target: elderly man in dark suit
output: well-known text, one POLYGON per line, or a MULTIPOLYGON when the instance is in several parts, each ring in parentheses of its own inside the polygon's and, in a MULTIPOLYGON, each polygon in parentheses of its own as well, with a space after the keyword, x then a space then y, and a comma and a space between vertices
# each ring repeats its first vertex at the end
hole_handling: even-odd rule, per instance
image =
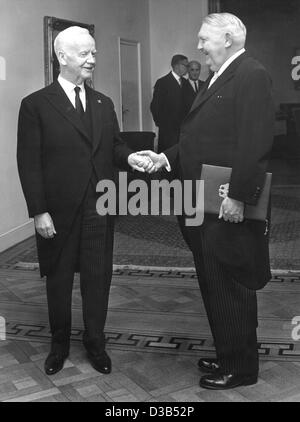
POLYGON ((55 51, 60 64, 60 75, 54 83, 26 97, 22 102, 19 115, 17 158, 20 178, 30 217, 34 218, 41 275, 47 277, 46 284, 50 326, 52 335, 51 351, 45 362, 45 371, 49 376, 59 371, 69 353, 71 326, 72 289, 74 273, 80 270, 80 284, 82 297, 83 317, 85 330, 83 340, 91 364, 98 371, 106 374, 111 371, 111 361, 105 350, 105 339, 104 332, 112 270, 113 228, 113 216, 100 216, 96 211, 96 186, 98 181, 105 179, 112 180, 114 163, 126 169, 151 170, 151 163, 142 161, 122 142, 118 135, 119 129, 112 101, 107 97, 86 85, 85 81, 91 78, 95 65, 96 48, 95 41, 86 29, 79 27, 70 27, 59 34, 55 41, 55 51))
POLYGON ((157 80, 154 89, 153 98, 150 107, 153 117, 154 122, 159 129, 158 142, 158 151, 160 152, 172 146, 178 142, 180 124, 184 116, 183 97, 183 89, 187 82, 183 77, 187 72, 188 60, 186 56, 178 54, 173 57, 171 63, 172 71, 165 76, 157 80))
POLYGON ((216 359, 199 359, 199 369, 212 373, 201 378, 200 386, 210 389, 226 389, 256 383, 259 369, 256 331, 257 325, 257 306, 256 289, 263 287, 271 277, 268 248, 268 228, 264 221, 259 221, 244 219, 244 207, 256 204, 264 185, 269 153, 272 148, 274 124, 274 109, 270 78, 264 67, 245 52, 246 28, 239 18, 229 13, 216 13, 205 17, 199 33, 199 49, 205 55, 207 64, 213 73, 198 96, 181 126, 179 144, 158 155, 150 151, 142 152, 154 160, 157 169, 179 165, 182 180, 200 180, 202 163, 232 168, 229 190, 222 203, 219 216, 205 214, 204 223, 201 227, 187 227, 201 291, 216 348, 216 359))
POLYGON ((187 115, 190 110, 193 103, 196 97, 200 91, 205 82, 199 79, 201 71, 201 65, 197 60, 193 60, 189 62, 188 69, 188 77, 187 81, 188 83, 184 85, 183 96, 184 111, 184 115, 187 115))

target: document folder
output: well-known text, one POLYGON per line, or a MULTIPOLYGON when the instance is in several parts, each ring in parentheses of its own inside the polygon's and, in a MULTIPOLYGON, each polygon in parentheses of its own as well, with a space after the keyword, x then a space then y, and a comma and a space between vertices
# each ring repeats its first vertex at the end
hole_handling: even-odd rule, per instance
MULTIPOLYGON (((204 213, 219 214, 220 208, 223 198, 219 196, 219 190, 220 186, 230 182, 232 169, 228 167, 215 166, 202 164, 201 180, 204 180, 204 213)), ((258 201, 256 205, 249 205, 245 204, 245 210, 244 214, 245 218, 250 219, 264 221, 267 219, 268 209, 271 187, 272 173, 266 173, 265 182, 258 201)))

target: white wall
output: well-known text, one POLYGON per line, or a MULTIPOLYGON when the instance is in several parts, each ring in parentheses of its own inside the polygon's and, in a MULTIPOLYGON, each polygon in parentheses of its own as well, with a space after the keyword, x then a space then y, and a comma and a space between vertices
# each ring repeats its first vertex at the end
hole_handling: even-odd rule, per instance
MULTIPOLYGON (((202 18, 208 14, 208 0, 149 0, 150 12, 150 29, 151 51, 151 64, 152 86, 154 86, 156 80, 170 71, 171 67, 170 65, 171 59, 174 54, 184 54, 191 60, 195 59, 205 64, 205 62, 197 49, 197 45, 198 41, 197 37, 201 24, 202 18)), ((208 74, 206 66, 202 66, 201 79, 206 79, 208 74)))
MULTIPOLYGON (((28 94, 44 86, 44 63, 43 16, 51 16, 95 25, 95 36, 99 53, 97 66, 94 76, 95 88, 107 94, 113 99, 120 120, 120 95, 118 37, 141 42, 142 92, 143 130, 153 130, 153 124, 149 108, 152 95, 152 88, 156 79, 169 71, 171 56, 176 53, 184 53, 191 59, 200 58, 197 48, 197 35, 202 17, 207 14, 207 0, 46 0, 0 0, 0 166, 0 252, 33 234, 33 225, 28 219, 26 208, 17 173, 16 160, 17 117, 21 99, 28 94)), ((201 77, 206 76, 205 70, 201 77)))
POLYGON ((0 56, 4 58, 6 63, 6 80, 0 79, 0 236, 0 251, 5 249, 29 236, 33 231, 32 226, 29 222, 22 192, 20 187, 16 164, 16 143, 18 111, 21 99, 28 94, 44 86, 43 16, 52 16, 91 24, 95 24, 95 36, 99 52, 98 63, 95 73, 95 88, 109 95, 114 101, 118 115, 120 110, 119 87, 118 37, 140 41, 142 58, 143 114, 144 131, 152 128, 152 123, 149 107, 151 96, 150 51, 149 28, 149 9, 148 0, 4 0, 0 0, 0 56))

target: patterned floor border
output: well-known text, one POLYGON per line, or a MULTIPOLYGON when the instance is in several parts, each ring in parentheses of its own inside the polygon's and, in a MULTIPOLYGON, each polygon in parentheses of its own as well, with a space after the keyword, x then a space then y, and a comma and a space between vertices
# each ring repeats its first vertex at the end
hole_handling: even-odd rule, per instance
MULTIPOLYGON (((157 277, 166 278, 196 279, 197 277, 194 267, 188 267, 184 268, 178 267, 159 267, 128 265, 114 265, 113 275, 116 276, 157 277)), ((270 282, 280 283, 287 282, 291 283, 300 282, 300 270, 272 270, 272 278, 270 282)), ((40 266, 36 263, 30 263, 18 262, 13 268, 19 270, 38 271, 40 266)))
MULTIPOLYGON (((107 347, 113 349, 140 352, 154 352, 185 355, 192 356, 206 355, 210 356, 215 354, 214 344, 210 336, 193 337, 162 333, 123 332, 112 330, 106 331, 107 347)), ((296 342, 278 341, 278 339, 259 339, 258 345, 260 357, 267 360, 300 361, 300 342, 296 342)), ((10 321, 6 326, 6 340, 21 340, 33 342, 49 343, 51 338, 48 326, 41 324, 40 325, 14 322, 10 321)), ((77 328, 72 330, 71 343, 77 343, 82 341, 83 329, 77 328)))

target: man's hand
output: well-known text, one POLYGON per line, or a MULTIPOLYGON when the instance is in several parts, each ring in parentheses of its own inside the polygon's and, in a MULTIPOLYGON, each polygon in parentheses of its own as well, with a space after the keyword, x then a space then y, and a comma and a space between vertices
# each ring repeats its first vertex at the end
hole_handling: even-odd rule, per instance
POLYGON ((48 239, 53 238, 56 233, 56 231, 51 217, 49 213, 42 213, 44 214, 37 215, 34 217, 34 221, 35 227, 37 231, 43 238, 48 239))
POLYGON ((146 156, 142 156, 137 153, 133 153, 128 156, 128 164, 134 169, 138 171, 152 173, 157 170, 155 170, 155 166, 153 162, 150 157, 146 156))
POLYGON ((232 223, 239 223, 243 221, 244 219, 244 203, 233 199, 232 198, 226 197, 223 201, 220 208, 219 219, 223 218, 226 221, 228 221, 232 223))
POLYGON ((229 188, 229 183, 227 183, 223 185, 220 185, 219 190, 219 196, 223 198, 224 199, 228 196, 229 188))
POLYGON ((158 154, 151 150, 144 150, 146 151, 141 151, 137 152, 138 155, 150 158, 152 162, 153 162, 155 166, 155 170, 153 171, 157 171, 164 167, 166 167, 168 164, 164 154, 158 154))

